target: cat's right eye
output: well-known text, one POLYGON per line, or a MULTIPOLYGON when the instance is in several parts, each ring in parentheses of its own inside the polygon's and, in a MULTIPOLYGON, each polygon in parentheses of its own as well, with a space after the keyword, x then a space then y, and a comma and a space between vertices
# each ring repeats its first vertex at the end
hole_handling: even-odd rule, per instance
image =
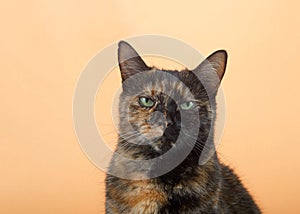
POLYGON ((180 106, 181 109, 185 110, 189 110, 194 108, 195 107, 195 103, 192 101, 187 101, 189 102, 182 103, 180 106))
POLYGON ((139 104, 143 107, 145 107, 150 108, 154 106, 155 102, 151 99, 147 97, 140 97, 139 100, 139 104))

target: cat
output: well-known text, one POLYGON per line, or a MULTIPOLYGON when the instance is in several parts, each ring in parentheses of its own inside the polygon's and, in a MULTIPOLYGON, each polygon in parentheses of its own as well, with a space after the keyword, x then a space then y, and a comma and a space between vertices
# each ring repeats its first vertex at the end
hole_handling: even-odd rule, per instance
POLYGON ((214 126, 216 115, 216 102, 215 98, 227 65, 227 52, 223 50, 216 51, 208 57, 193 70, 185 69, 181 71, 159 69, 155 67, 149 67, 131 45, 124 41, 120 41, 118 47, 118 58, 121 75, 123 91, 120 96, 119 110, 120 118, 118 144, 109 166, 106 178, 106 213, 143 213, 147 214, 188 213, 261 213, 259 208, 247 190, 242 184, 238 176, 227 166, 220 162, 217 154, 214 150, 214 146, 206 147, 206 143, 213 145, 214 126), (163 160, 159 162, 155 161, 144 170, 139 169, 144 165, 127 164, 120 156, 135 160, 154 160, 172 150, 178 158, 185 150, 179 145, 186 145, 189 150, 181 163, 165 173, 158 176, 154 175, 156 171, 171 163, 163 160), (199 158, 204 153, 210 153, 207 160, 204 164, 199 164, 199 158), (186 129, 181 135, 180 129, 186 129), (144 179, 134 179, 139 176, 144 179), (158 117, 154 112, 159 112, 158 117), (197 127, 197 117, 199 123, 197 127))

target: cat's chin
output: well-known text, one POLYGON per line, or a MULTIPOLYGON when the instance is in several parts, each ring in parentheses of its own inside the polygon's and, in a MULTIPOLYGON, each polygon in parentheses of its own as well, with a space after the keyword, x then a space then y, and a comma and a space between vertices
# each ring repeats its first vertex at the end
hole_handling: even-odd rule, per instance
POLYGON ((167 137, 163 136, 161 137, 154 142, 150 144, 153 149, 157 152, 161 154, 163 154, 170 150, 171 149, 176 147, 176 145, 174 141, 166 138, 167 137))

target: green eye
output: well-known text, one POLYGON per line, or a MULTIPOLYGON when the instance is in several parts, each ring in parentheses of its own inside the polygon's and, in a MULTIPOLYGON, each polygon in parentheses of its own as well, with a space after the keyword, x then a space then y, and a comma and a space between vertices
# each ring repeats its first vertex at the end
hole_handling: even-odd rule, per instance
POLYGON ((188 110, 192 109, 195 105, 196 104, 192 101, 190 101, 180 104, 180 108, 184 110, 188 110))
POLYGON ((147 108, 153 107, 155 103, 154 102, 152 99, 145 97, 140 97, 139 100, 140 105, 144 107, 149 107, 147 108))

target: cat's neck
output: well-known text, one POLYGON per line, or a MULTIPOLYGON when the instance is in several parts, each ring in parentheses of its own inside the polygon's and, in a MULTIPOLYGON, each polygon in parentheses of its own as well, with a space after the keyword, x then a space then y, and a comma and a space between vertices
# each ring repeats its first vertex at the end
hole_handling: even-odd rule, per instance
POLYGON ((189 156, 180 164, 172 170, 169 172, 157 178, 156 177, 157 181, 165 184, 174 186, 186 181, 191 180, 197 179, 199 183, 206 183, 207 179, 207 178, 212 176, 216 178, 219 178, 220 170, 220 165, 218 157, 216 153, 213 154, 205 163, 199 164, 199 156, 191 152, 189 156))

